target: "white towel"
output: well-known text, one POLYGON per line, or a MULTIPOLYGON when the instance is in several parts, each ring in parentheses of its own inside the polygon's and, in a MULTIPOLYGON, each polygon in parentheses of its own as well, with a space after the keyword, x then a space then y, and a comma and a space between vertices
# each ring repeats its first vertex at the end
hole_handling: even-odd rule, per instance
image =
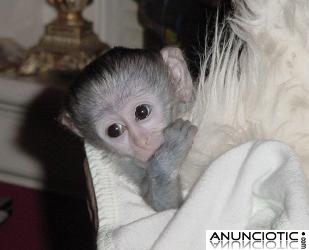
POLYGON ((284 144, 274 141, 256 141, 241 145, 225 153, 210 165, 193 188, 180 209, 156 213, 150 208, 145 203, 131 183, 126 183, 126 179, 110 170, 114 165, 105 158, 101 159, 100 153, 90 146, 86 145, 87 154, 92 175, 98 203, 99 215, 99 234, 98 243, 99 249, 128 249, 132 250, 145 249, 205 249, 205 233, 207 229, 309 229, 309 194, 306 179, 301 169, 297 158, 292 150, 284 144))

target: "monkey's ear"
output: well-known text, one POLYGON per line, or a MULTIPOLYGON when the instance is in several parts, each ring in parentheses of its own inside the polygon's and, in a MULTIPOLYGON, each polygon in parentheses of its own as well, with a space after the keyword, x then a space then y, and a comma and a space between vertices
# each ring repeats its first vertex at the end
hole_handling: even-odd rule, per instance
POLYGON ((74 123, 70 115, 65 111, 63 111, 59 117, 59 122, 60 120, 61 124, 68 128, 70 131, 79 136, 82 137, 81 133, 80 132, 76 127, 74 124, 74 123))
POLYGON ((163 60, 169 68, 170 73, 173 79, 175 84, 176 94, 179 99, 184 102, 188 102, 191 100, 193 89, 192 79, 182 52, 179 48, 173 47, 165 47, 167 48, 163 48, 160 52, 163 59, 163 60))

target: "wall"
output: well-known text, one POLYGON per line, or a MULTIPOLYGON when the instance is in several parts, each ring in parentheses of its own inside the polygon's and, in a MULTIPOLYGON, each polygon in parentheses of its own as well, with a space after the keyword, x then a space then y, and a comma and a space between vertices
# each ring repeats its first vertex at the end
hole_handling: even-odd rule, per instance
MULTIPOLYGON (((137 5, 135 1, 131 0, 94 0, 92 4, 84 11, 84 16, 94 23, 94 29, 101 39, 112 46, 142 47, 142 29, 138 23, 137 18, 137 5)), ((0 37, 11 37, 26 47, 34 46, 44 31, 44 25, 52 20, 55 16, 55 10, 44 0, 28 0, 24 1, 18 0, 12 0, 8 1, 0 1, 0 37)))

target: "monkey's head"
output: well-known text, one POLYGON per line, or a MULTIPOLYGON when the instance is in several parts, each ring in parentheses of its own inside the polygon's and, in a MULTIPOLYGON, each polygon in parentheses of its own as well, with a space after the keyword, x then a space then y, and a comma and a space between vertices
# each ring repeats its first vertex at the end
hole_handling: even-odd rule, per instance
POLYGON ((181 103, 191 102, 193 88, 191 78, 181 51, 176 48, 165 48, 159 52, 138 49, 114 48, 101 56, 87 66, 77 78, 71 87, 62 117, 62 122, 78 135, 82 137, 89 143, 97 147, 107 149, 118 154, 132 157, 138 161, 145 162, 151 157, 164 141, 163 132, 164 128, 172 121, 173 113, 181 103))

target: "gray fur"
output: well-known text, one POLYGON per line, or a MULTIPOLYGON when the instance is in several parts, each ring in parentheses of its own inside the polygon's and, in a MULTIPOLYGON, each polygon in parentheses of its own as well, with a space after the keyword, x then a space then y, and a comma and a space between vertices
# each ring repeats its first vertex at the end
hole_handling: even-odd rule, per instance
POLYGON ((165 142, 157 151, 150 161, 150 165, 147 169, 146 181, 144 185, 145 198, 152 206, 156 211, 160 211, 172 208, 177 208, 181 205, 182 199, 181 189, 179 177, 179 169, 186 158, 191 148, 194 137, 197 131, 197 128, 191 124, 191 122, 178 119, 168 127, 164 131, 165 142))
MULTIPOLYGON (((89 143, 98 148, 104 150, 112 150, 108 146, 99 136, 94 125, 98 120, 103 119, 102 114, 104 110, 115 108, 125 97, 141 95, 149 93, 158 97, 161 102, 156 105, 162 105, 164 112, 164 118, 167 124, 171 123, 172 115, 174 111, 178 109, 179 102, 176 99, 175 95, 176 89, 168 67, 164 62, 160 53, 151 51, 134 49, 114 48, 86 67, 73 84, 71 88, 68 100, 66 104, 66 111, 82 137, 89 143)), ((191 147, 196 131, 196 127, 191 125, 189 121, 178 120, 170 125, 163 131, 165 141, 149 161, 149 165, 145 173, 143 188, 145 198, 154 209, 158 211, 179 207, 182 200, 178 172, 191 147)))
POLYGON ((138 49, 114 48, 103 55, 87 66, 71 86, 69 97, 66 103, 66 110, 77 128, 85 139, 91 144, 97 147, 107 147, 98 136, 94 126, 97 121, 103 117, 101 115, 105 109, 113 108, 117 102, 125 97, 149 92, 159 97, 166 111, 165 115, 166 119, 170 119, 171 113, 171 102, 174 90, 171 81, 168 68, 164 63, 159 52, 138 49))

